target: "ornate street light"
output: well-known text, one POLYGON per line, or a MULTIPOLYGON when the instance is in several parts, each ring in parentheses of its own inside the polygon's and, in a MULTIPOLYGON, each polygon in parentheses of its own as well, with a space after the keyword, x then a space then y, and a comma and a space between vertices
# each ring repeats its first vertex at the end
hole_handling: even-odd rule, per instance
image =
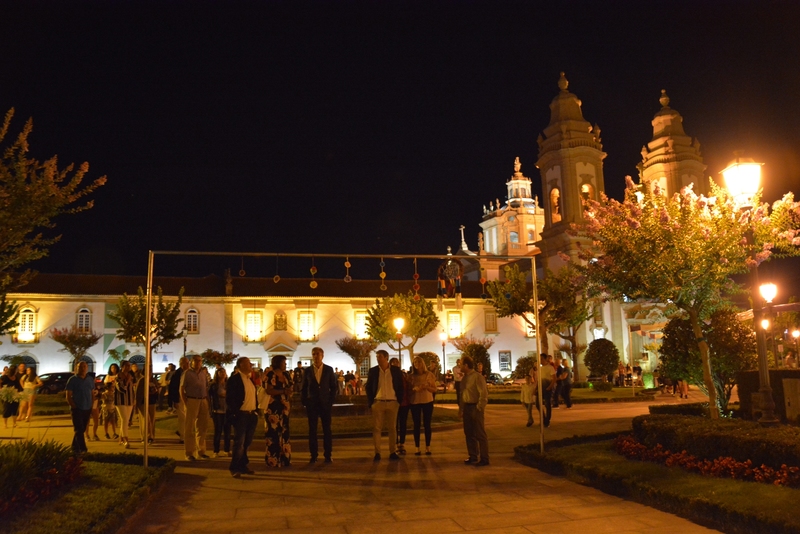
POLYGON ((442 347, 442 352, 441 373, 442 375, 443 389, 445 393, 447 390, 447 385, 445 369, 446 359, 446 352, 445 352, 448 336, 446 332, 442 331, 439 335, 441 341, 442 347))
POLYGON ((403 368, 402 357, 402 351, 401 353, 402 345, 402 341, 403 335, 402 330, 405 325, 405 321, 402 317, 398 317, 393 320, 393 324, 396 330, 397 330, 396 335, 398 346, 398 355, 401 369, 403 368))
MULTIPOLYGON (((737 155, 735 160, 726 168, 722 171, 728 191, 732 196, 739 209, 752 210, 754 197, 760 189, 761 171, 762 164, 748 158, 742 158, 737 155)), ((770 384, 765 333, 763 329, 755 328, 756 332, 757 348, 759 364, 759 379, 760 385, 758 394, 760 398, 761 417, 758 422, 763 426, 774 426, 780 422, 775 415, 775 405, 770 384)), ((754 290, 759 287, 758 268, 756 264, 750 269, 751 283, 751 296, 753 303, 753 309, 754 325, 760 325, 762 316, 762 306, 756 304, 757 295, 754 290)), ((749 225, 746 236, 748 245, 752 246, 755 242, 752 225, 749 225)))

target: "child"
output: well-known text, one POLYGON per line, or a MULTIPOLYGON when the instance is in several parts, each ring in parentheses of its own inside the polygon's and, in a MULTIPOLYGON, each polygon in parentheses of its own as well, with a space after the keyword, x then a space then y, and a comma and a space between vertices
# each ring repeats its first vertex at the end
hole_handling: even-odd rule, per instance
POLYGON ((532 408, 536 403, 535 399, 537 392, 536 386, 530 374, 526 376, 526 382, 522 385, 520 398, 521 402, 525 408, 528 416, 527 426, 530 427, 534 424, 532 413, 532 408))

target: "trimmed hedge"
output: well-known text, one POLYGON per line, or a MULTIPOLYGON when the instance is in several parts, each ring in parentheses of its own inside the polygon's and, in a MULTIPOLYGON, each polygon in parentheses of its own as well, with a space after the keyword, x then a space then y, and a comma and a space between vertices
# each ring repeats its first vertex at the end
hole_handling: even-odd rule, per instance
POLYGON ((674 415, 699 416, 704 417, 708 417, 709 411, 709 402, 698 402, 700 403, 678 404, 667 404, 653 405, 649 406, 649 414, 674 415))
POLYGON ((654 447, 658 444, 669 450, 676 452, 684 451, 701 459, 714 459, 727 456, 742 462, 749 460, 756 466, 765 465, 778 470, 783 465, 800 467, 800 428, 785 426, 766 428, 749 421, 724 419, 714 420, 692 416, 662 415, 649 415, 634 418, 632 422, 634 437, 641 443, 649 447, 654 447))

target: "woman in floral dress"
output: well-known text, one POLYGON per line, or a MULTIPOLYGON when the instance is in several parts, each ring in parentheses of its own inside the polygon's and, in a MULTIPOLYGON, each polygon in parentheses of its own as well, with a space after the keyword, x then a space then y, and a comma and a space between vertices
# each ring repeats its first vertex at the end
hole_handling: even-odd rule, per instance
POLYGON ((289 417, 292 391, 292 382, 288 372, 286 372, 286 356, 279 355, 272 357, 271 368, 264 377, 263 386, 270 399, 265 412, 266 426, 266 450, 265 459, 268 467, 274 467, 289 466, 291 459, 291 451, 289 425, 289 417))

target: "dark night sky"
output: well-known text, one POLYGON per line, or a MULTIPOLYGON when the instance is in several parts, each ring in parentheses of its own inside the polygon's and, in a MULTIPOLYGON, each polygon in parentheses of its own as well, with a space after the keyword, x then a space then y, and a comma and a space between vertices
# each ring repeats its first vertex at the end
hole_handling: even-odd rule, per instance
MULTIPOLYGON (((626 173, 635 176, 641 146, 652 138, 651 120, 663 87, 685 120, 686 132, 700 140, 709 174, 716 175, 738 149, 765 163, 765 198, 775 201, 784 191, 800 189, 800 38, 800 2, 659 1, 593 2, 0 2, 0 111, 16 107, 15 133, 27 117, 34 117, 33 156, 43 159, 57 153, 62 163, 90 161, 92 177, 108 174, 109 183, 95 194, 95 209, 56 221, 64 237, 35 268, 45 272, 144 274, 148 249, 334 253, 440 253, 459 244, 458 225, 467 225, 467 241, 474 250, 482 205, 503 194, 516 155, 539 191, 536 136, 547 125, 559 71, 566 71, 571 90, 582 99, 585 119, 600 124, 606 153, 605 178, 608 194, 620 197, 626 173)), ((221 260, 192 263, 192 274, 220 273, 221 260)), ((239 258, 221 262, 239 270, 239 258)))

